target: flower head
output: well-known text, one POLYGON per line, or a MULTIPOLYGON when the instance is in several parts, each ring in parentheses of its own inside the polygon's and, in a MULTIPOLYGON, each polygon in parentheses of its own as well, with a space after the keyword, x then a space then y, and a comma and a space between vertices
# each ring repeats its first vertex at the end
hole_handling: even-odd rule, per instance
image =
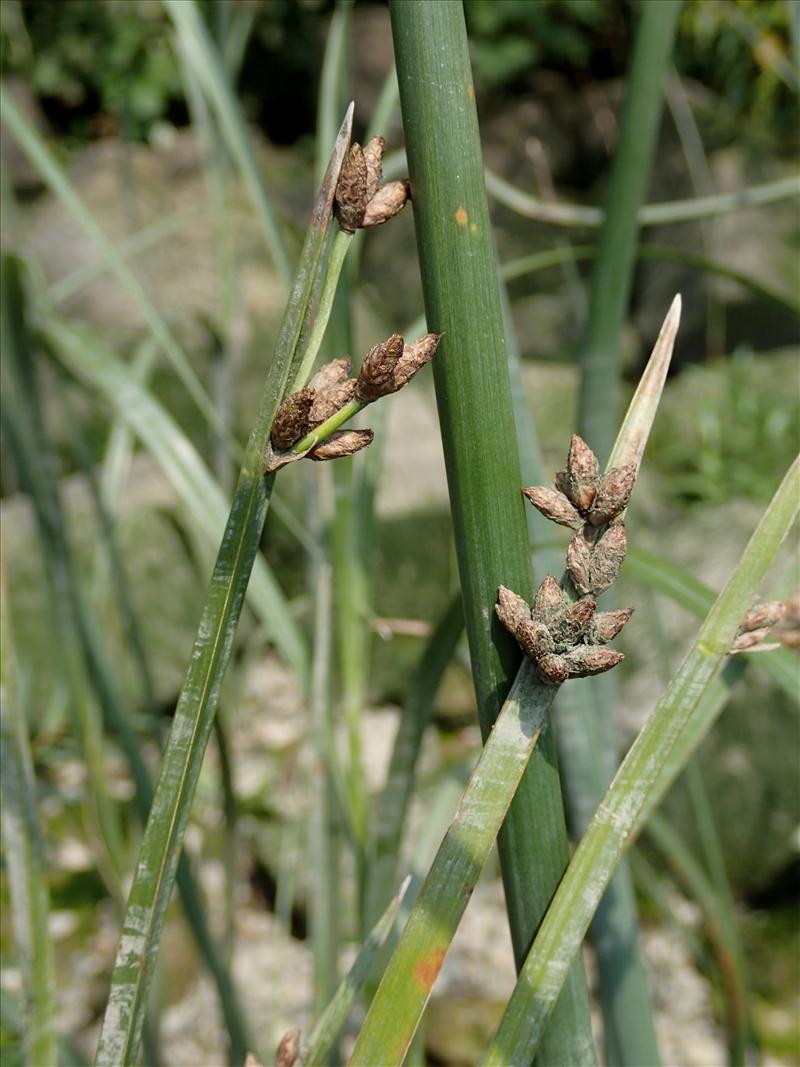
POLYGON ((335 193, 335 211, 341 227, 345 232, 352 233, 359 229, 381 224, 387 221, 400 211, 410 197, 410 187, 407 181, 392 181, 381 187, 382 173, 382 160, 385 143, 382 137, 376 136, 371 139, 363 149, 357 142, 353 143, 342 167, 335 193))

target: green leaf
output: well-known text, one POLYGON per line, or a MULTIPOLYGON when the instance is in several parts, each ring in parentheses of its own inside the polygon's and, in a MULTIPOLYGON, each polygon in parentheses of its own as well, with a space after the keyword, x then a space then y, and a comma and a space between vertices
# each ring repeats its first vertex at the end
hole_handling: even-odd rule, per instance
POLYGON ((333 192, 350 138, 352 107, 342 126, 311 219, 290 299, 285 311, 257 418, 245 453, 233 501, 172 726, 127 905, 109 996, 95 1062, 106 1067, 124 1067, 135 1062, 163 924, 200 771, 213 723, 220 686, 231 655, 235 633, 252 567, 256 558, 274 480, 262 473, 272 420, 285 390, 318 270, 331 215, 333 192))
MULTIPOLYGON (((707 730, 718 704, 704 701, 727 654, 737 630, 798 511, 798 485, 800 457, 788 471, 727 584, 704 621, 695 642, 620 767, 574 855, 534 941, 502 1021, 483 1063, 495 1067, 531 1062, 573 958, 579 947, 595 910, 626 847, 642 826, 672 780, 663 774, 675 749, 689 733, 699 738, 707 730)), ((684 746, 681 763, 689 756, 684 746)))

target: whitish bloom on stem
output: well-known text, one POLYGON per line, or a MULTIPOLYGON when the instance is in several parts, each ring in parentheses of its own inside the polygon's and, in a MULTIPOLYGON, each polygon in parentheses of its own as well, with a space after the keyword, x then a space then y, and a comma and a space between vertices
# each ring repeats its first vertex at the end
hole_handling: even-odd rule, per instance
POLYGON ((382 160, 385 143, 383 137, 377 136, 371 139, 363 149, 357 142, 353 143, 343 165, 335 193, 335 213, 344 232, 352 233, 361 228, 366 228, 384 223, 398 213, 409 199, 410 189, 408 181, 392 181, 381 187, 382 173, 382 160))

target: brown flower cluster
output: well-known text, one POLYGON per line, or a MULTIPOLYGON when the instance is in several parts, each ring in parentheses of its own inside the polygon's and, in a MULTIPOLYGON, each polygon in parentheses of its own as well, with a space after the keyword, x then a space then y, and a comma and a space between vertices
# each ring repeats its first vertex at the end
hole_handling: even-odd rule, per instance
POLYGON ((622 653, 603 646, 623 629, 634 609, 598 612, 595 598, 610 587, 617 577, 627 549, 624 524, 620 516, 629 502, 636 475, 634 465, 614 468, 601 478, 597 457, 580 437, 573 435, 565 469, 556 473, 555 488, 537 487, 522 489, 525 496, 550 520, 578 530, 567 551, 567 570, 579 599, 571 600, 551 575, 540 585, 532 607, 509 589, 500 587, 496 611, 501 622, 513 634, 546 683, 558 685, 570 677, 583 677, 607 671, 624 658, 622 653))
POLYGON ((796 636, 800 619, 799 603, 773 601, 763 603, 752 608, 745 616, 740 625, 731 648, 732 653, 769 651, 778 648, 783 644, 793 645, 798 643, 796 636), (761 644, 762 640, 771 634, 780 640, 761 644), (772 631, 779 623, 788 623, 784 628, 772 631))
POLYGON ((571 602, 553 576, 547 576, 539 588, 531 608, 524 599, 505 587, 500 587, 496 611, 501 622, 516 638, 526 655, 535 662, 543 681, 557 685, 571 677, 583 677, 604 672, 614 666, 624 658, 622 653, 602 646, 617 635, 632 615, 633 609, 597 612, 597 603, 590 597, 571 602))
POLYGON ((344 232, 352 233, 361 228, 366 228, 384 223, 398 213, 409 199, 410 187, 407 181, 392 181, 381 187, 382 175, 382 160, 385 144, 383 137, 375 136, 362 148, 356 141, 352 144, 342 167, 335 194, 335 213, 344 232))
MULTIPOLYGON (((337 359, 321 367, 304 388, 292 394, 283 401, 274 419, 270 436, 272 448, 278 453, 285 453, 302 438, 355 402, 354 412, 369 403, 399 390, 434 356, 439 342, 439 335, 430 333, 406 346, 402 336, 395 334, 371 348, 365 357, 356 377, 350 378, 351 362, 349 356, 337 359)), ((368 429, 334 431, 307 453, 313 460, 328 460, 352 454, 369 445, 373 438, 373 431, 368 429)), ((284 462, 277 459, 270 469, 276 469, 284 462)))
POLYGON ((567 555, 567 567, 577 592, 581 595, 600 595, 615 582, 627 550, 625 527, 620 517, 628 504, 636 477, 636 468, 632 465, 613 468, 601 477, 597 459, 587 444, 577 435, 572 435, 566 468, 556 473, 555 488, 535 487, 523 489, 524 496, 548 519, 579 531, 570 543, 567 555))

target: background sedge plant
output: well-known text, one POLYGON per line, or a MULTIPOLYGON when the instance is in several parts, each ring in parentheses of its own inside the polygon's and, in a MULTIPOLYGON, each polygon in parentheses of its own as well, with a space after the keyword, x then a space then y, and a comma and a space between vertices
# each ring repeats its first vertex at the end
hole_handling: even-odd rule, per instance
POLYGON ((635 1067, 643 1063, 789 1061, 796 1043, 784 969, 794 954, 785 879, 794 855, 796 654, 797 623, 791 595, 799 574, 784 551, 754 605, 749 590, 768 565, 797 489, 773 487, 793 458, 795 341, 796 78, 786 4, 432 2, 239 5, 181 1, 48 5, 6 0, 0 7, 3 53, 2 282, 3 826, 0 1053, 10 1065, 90 1062, 103 1023, 103 1062, 265 1064, 277 1061, 337 1064, 355 1040, 358 1057, 409 1063, 595 1063, 635 1067), (665 386, 665 364, 649 364, 605 475, 620 408, 675 290, 684 293, 679 345, 665 386), (632 509, 624 511, 627 472, 664 392, 632 509), (138 859, 156 878, 124 908, 161 766, 157 814, 138 859), (102 1019, 120 926, 130 962, 102 1019), (597 966, 587 991, 579 946, 588 936, 597 966), (175 714, 199 616, 205 629, 175 714), (430 374, 404 378, 428 358, 444 330, 430 374), (354 97, 353 142, 339 128, 354 97), (596 599, 626 549, 619 582, 596 599), (599 521, 607 491, 622 512, 599 521), (306 242, 307 205, 323 186, 306 242), (257 422, 261 452, 241 445, 257 422), (740 566, 736 548, 759 526, 740 566), (332 151, 341 179, 324 181, 332 151))
POLYGON ((356 379, 347 379, 349 360, 324 366, 308 386, 278 403, 288 382, 300 380, 316 354, 333 299, 328 294, 338 277, 344 257, 321 258, 334 201, 338 218, 344 214, 343 232, 349 235, 355 228, 385 222, 402 207, 406 194, 389 185, 389 204, 379 191, 381 141, 371 144, 369 171, 358 144, 348 150, 353 109, 351 104, 338 137, 316 205, 278 340, 256 426, 251 434, 188 673, 164 757, 128 901, 108 1005, 97 1051, 97 1064, 132 1063, 136 1057, 158 941, 200 767, 213 723, 219 687, 232 650, 233 638, 269 502, 275 471, 295 458, 326 460, 348 455, 371 443, 372 431, 338 431, 339 426, 364 405, 401 388, 435 354, 437 340, 434 335, 406 348, 398 334, 369 352, 356 379), (316 307, 309 302, 316 286, 322 294, 316 307), (314 314, 322 317, 323 325, 309 324, 314 314), (305 348, 301 348, 304 328, 309 333, 305 348), (371 216, 368 211, 377 199, 381 203, 371 216), (292 447, 288 458, 278 458, 292 447))

